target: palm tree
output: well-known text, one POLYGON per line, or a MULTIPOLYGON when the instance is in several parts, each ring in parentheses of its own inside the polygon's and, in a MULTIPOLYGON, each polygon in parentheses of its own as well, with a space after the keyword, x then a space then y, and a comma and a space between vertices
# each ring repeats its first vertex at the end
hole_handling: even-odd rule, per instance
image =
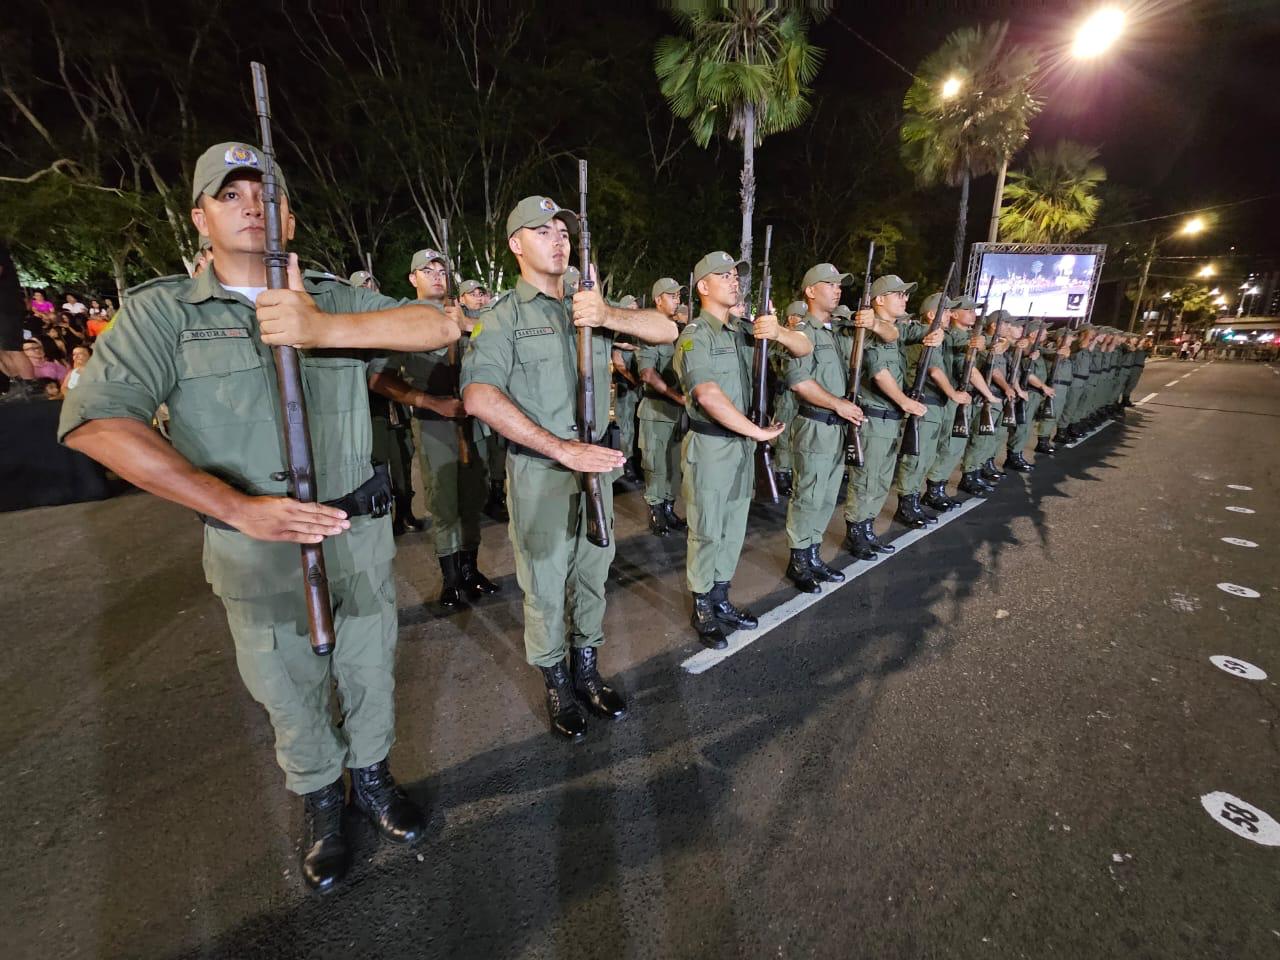
POLYGON ((1041 107, 1031 91, 1038 60, 1031 50, 1008 41, 1008 23, 1000 22, 984 27, 961 28, 948 36, 941 47, 922 61, 904 98, 905 115, 901 130, 902 157, 922 186, 944 185, 961 188, 959 211, 954 243, 954 258, 959 268, 963 265, 970 180, 994 171, 1028 139, 1028 123, 1041 107))
MULTIPOLYGON (((754 150, 768 135, 792 129, 804 120, 809 110, 809 84, 816 75, 823 53, 806 38, 811 14, 825 14, 828 2, 791 3, 762 0, 723 0, 719 2, 675 1, 668 8, 683 29, 682 36, 663 36, 655 46, 654 65, 662 93, 676 117, 688 119, 694 141, 704 149, 716 134, 742 142, 743 164, 741 175, 741 256, 750 266, 752 254, 752 219, 755 202, 754 150)), ((750 290, 749 272, 744 290, 750 290)))
POLYGON ((1106 179, 1105 169, 1095 162, 1098 156, 1097 148, 1063 139, 1047 148, 1039 148, 1031 152, 1025 170, 1010 172, 1000 219, 1001 234, 1011 242, 1042 243, 1071 241, 1084 233, 1093 225, 1102 201, 1096 194, 1097 186, 1106 179))

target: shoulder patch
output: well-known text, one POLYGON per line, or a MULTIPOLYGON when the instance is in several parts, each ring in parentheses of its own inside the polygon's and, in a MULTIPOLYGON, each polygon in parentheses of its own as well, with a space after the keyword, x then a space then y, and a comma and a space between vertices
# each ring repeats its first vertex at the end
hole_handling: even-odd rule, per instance
POLYGON ((469 336, 469 339, 474 340, 480 335, 484 328, 483 321, 477 320, 472 329, 469 336))
POLYGON ((129 296, 147 289, 166 284, 175 284, 192 279, 184 274, 178 274, 176 275, 168 275, 154 278, 129 288, 125 292, 125 296, 129 296))

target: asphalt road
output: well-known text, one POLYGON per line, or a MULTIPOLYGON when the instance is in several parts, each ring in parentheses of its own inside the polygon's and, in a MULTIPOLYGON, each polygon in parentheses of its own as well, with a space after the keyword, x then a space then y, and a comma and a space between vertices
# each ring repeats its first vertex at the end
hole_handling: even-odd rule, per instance
MULTIPOLYGON (((296 875, 299 804, 284 792, 265 716, 239 685, 226 626, 199 569, 199 524, 183 511, 146 496, 0 516, 5 634, 0 687, 8 718, 0 732, 5 767, 0 934, 6 957, 893 958, 1280 957, 1280 845, 1260 811, 1280 820, 1280 505, 1280 367, 1162 362, 1150 364, 1134 399, 1156 394, 1118 424, 1001 486, 997 494, 698 674, 683 666, 699 649, 688 631, 682 545, 647 535, 638 492, 619 498, 619 542, 602 664, 630 694, 632 714, 571 747, 546 734, 539 675, 523 663, 518 599, 504 530, 486 526, 483 564, 502 579, 503 595, 449 620, 429 609, 440 580, 425 536, 404 538, 397 564, 402 625, 394 771, 431 810, 433 835, 418 851, 380 847, 363 827, 351 882, 325 900, 306 895, 296 875), (1213 666, 1211 655, 1235 657, 1270 674, 1257 682, 1213 666), (1233 809, 1200 799, 1219 790, 1248 802, 1233 809)), ((787 601, 781 510, 756 511, 734 593, 762 612, 787 601)))

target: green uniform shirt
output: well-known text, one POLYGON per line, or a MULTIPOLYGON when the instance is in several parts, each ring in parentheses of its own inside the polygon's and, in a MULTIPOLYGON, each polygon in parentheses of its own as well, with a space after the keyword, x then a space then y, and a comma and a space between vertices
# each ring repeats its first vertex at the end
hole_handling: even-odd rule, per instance
POLYGON ((794 328, 805 335, 815 345, 812 353, 804 357, 795 357, 788 354, 783 367, 783 375, 787 388, 793 388, 800 383, 811 380, 836 397, 845 398, 848 388, 848 363, 839 345, 837 332, 826 326, 810 322, 802 322, 794 328))
MULTIPOLYGON (((94 356, 62 408, 59 439, 90 419, 129 418, 148 424, 162 402, 170 412, 170 436, 174 449, 191 463, 250 495, 284 496, 288 491, 276 376, 270 348, 261 343, 254 306, 240 294, 224 289, 211 268, 195 278, 179 276, 159 279, 132 289, 111 331, 98 339, 94 356)), ((319 500, 334 500, 350 492, 370 478, 372 442, 367 383, 369 357, 330 351, 304 352, 301 362, 319 500)), ((288 592, 300 586, 298 545, 253 540, 240 532, 205 526, 205 574, 218 596, 247 598, 288 592)), ((338 580, 392 559, 395 553, 389 525, 358 516, 347 533, 324 541, 328 577, 338 580)), ((303 282, 322 312, 357 313, 393 308, 404 302, 310 271, 303 282)))
MULTIPOLYGON (((562 439, 577 439, 576 408, 578 381, 576 328, 572 324, 570 299, 557 300, 543 293, 521 278, 514 291, 481 312, 472 331, 469 346, 462 360, 461 389, 477 382, 498 387, 533 423, 562 439)), ((612 334, 604 328, 595 328, 592 339, 596 437, 582 439, 599 443, 609 423, 609 386, 612 334)))
MULTIPOLYGON (((642 344, 636 352, 637 358, 636 365, 639 371, 652 368, 669 388, 676 392, 680 392, 679 379, 674 368, 675 344, 656 345, 642 344)), ((677 422, 681 414, 681 407, 672 401, 655 393, 649 387, 644 387, 644 394, 639 406, 638 419, 648 421, 677 422)))
POLYGON ((707 382, 715 382, 738 410, 748 417, 752 395, 751 376, 755 340, 751 322, 730 316, 724 325, 712 315, 704 312, 687 325, 676 342, 674 364, 686 401, 686 410, 691 421, 720 425, 697 404, 694 395, 696 387, 707 382))
POLYGON ((865 340, 863 371, 858 406, 868 409, 899 411, 897 405, 880 392, 874 381, 875 376, 882 370, 888 370, 899 387, 904 389, 904 378, 907 367, 908 347, 919 344, 928 331, 928 325, 910 320, 898 320, 899 339, 888 344, 869 332, 865 340))

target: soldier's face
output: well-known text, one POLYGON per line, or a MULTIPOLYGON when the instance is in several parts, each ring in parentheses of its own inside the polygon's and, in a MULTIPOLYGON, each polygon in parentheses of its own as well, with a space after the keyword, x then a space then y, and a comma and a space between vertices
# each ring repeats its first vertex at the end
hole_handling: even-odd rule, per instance
POLYGON ((735 268, 725 272, 709 274, 699 281, 697 286, 700 294, 709 302, 725 307, 736 305, 739 301, 740 283, 739 274, 735 268))
POLYGON ((838 306, 841 296, 841 287, 838 282, 822 281, 807 287, 805 291, 806 297, 819 309, 828 313, 838 306))
MULTIPOLYGON (((227 182, 212 197, 203 193, 191 213, 193 224, 201 235, 210 238, 215 257, 219 251, 229 254, 261 254, 265 249, 265 220, 260 177, 245 174, 227 182)), ((288 204, 287 196, 280 194, 282 222, 286 241, 293 239, 296 224, 288 204)))
POLYGON ((554 219, 547 224, 536 228, 523 228, 511 236, 508 245, 523 267, 527 266, 535 273, 562 277, 567 267, 571 246, 568 228, 560 219, 554 219))
POLYGON ((438 299, 444 297, 447 289, 447 272, 445 266, 437 261, 431 261, 410 274, 410 281, 418 295, 422 299, 438 299))
POLYGON ((655 305, 660 312, 669 317, 674 317, 679 306, 679 293, 666 292, 659 295, 655 301, 655 305))
POLYGON ((889 311, 891 315, 897 317, 905 314, 909 297, 907 294, 901 291, 895 291, 876 298, 889 311))
POLYGON ((958 309, 951 311, 950 315, 955 325, 966 330, 972 329, 976 322, 976 311, 971 309, 958 309))
POLYGON ((477 289, 469 292, 461 297, 462 304, 468 309, 477 310, 481 309, 486 303, 487 299, 484 291, 477 289))

